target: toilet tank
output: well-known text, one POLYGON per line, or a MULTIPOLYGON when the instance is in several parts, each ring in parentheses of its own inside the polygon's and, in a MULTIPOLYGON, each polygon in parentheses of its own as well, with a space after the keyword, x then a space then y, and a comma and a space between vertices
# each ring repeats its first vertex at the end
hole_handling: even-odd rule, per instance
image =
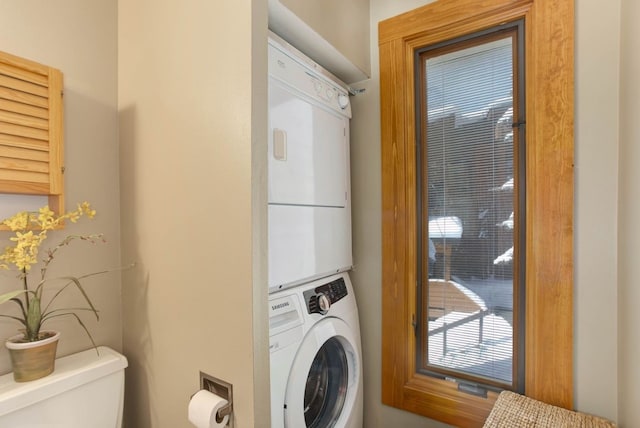
POLYGON ((57 359, 54 372, 49 376, 33 381, 22 383, 15 383, 12 373, 0 377, 0 427, 27 428, 121 428, 124 392, 124 370, 127 365, 127 360, 124 356, 109 348, 100 346, 98 354, 92 349, 57 359))

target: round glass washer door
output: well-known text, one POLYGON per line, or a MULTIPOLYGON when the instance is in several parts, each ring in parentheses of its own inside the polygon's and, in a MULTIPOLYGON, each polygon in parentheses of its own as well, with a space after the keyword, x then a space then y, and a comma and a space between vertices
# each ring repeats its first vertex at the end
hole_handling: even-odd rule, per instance
POLYGON ((336 318, 326 318, 315 325, 304 338, 294 361, 287 386, 285 401, 285 428, 329 428, 335 426, 338 421, 347 420, 354 405, 360 373, 360 357, 357 353, 357 347, 354 336, 344 321, 336 318))
POLYGON ((327 427, 338 418, 343 408, 348 385, 348 370, 347 359, 344 349, 337 338, 333 337, 323 344, 312 363, 306 383, 303 406, 306 427, 312 428, 327 427))

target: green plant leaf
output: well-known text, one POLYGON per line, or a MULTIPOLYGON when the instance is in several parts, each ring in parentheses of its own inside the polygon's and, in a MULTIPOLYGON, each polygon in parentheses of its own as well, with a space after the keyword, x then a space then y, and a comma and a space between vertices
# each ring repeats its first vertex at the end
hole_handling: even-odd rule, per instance
MULTIPOLYGON (((75 285, 81 293, 95 315, 97 320, 99 320, 98 312, 87 294, 81 284, 79 278, 71 276, 62 276, 64 277, 53 278, 60 280, 69 280, 69 283, 65 284, 61 289, 57 291, 44 308, 44 312, 47 312, 48 308, 54 301, 65 289, 71 285, 75 285)), ((36 289, 36 293, 41 293, 45 283, 48 280, 44 279, 46 280, 42 280, 36 289)), ((103 271, 92 274, 86 275, 80 278, 96 275, 108 272, 109 271, 103 271)))
POLYGON ((4 314, 0 314, 0 317, 8 318, 13 319, 18 321, 26 327, 26 321, 22 318, 14 316, 4 314))
MULTIPOLYGON (((65 316, 71 316, 75 317, 78 322, 85 331, 89 338, 93 346, 98 354, 99 355, 98 349, 96 344, 94 340, 86 326, 78 315, 72 312, 66 312, 68 313, 64 313, 52 315, 48 318, 51 318, 65 316)), ((74 309, 77 310, 79 309, 74 309)))
POLYGON ((58 314, 59 312, 66 311, 85 311, 94 312, 94 310, 90 308, 86 307, 74 307, 70 308, 56 309, 43 313, 41 323, 42 325, 47 320, 58 315, 62 315, 63 314, 58 314))
POLYGON ((30 304, 27 313, 27 317, 26 321, 27 327, 26 338, 28 341, 32 341, 37 340, 40 329, 42 317, 41 309, 40 304, 40 299, 34 296, 30 301, 30 304))
POLYGON ((28 291, 22 290, 15 290, 10 292, 0 295, 0 304, 4 303, 13 299, 22 294, 26 293, 28 291))
POLYGON ((10 299, 10 301, 18 305, 21 311, 24 320, 25 319, 27 318, 27 313, 24 304, 18 297, 10 299))

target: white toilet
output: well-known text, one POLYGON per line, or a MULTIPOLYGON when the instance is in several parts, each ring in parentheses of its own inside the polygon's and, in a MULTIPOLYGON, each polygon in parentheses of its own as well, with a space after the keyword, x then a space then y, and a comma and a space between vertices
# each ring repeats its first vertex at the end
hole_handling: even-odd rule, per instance
POLYGON ((92 349, 57 359, 54 373, 48 376, 34 381, 16 384, 11 373, 0 377, 0 427, 25 428, 120 428, 122 424, 124 389, 124 370, 127 366, 127 359, 122 355, 107 347, 98 347, 99 355, 92 349))

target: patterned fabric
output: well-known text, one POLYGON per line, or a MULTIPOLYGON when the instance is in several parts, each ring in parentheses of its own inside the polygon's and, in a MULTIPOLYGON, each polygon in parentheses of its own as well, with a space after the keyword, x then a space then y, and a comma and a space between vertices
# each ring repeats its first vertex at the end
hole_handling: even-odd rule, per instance
POLYGON ((485 428, 541 428, 545 427, 554 428, 614 428, 615 424, 600 417, 572 411, 551 405, 508 391, 502 391, 483 427, 485 428))

